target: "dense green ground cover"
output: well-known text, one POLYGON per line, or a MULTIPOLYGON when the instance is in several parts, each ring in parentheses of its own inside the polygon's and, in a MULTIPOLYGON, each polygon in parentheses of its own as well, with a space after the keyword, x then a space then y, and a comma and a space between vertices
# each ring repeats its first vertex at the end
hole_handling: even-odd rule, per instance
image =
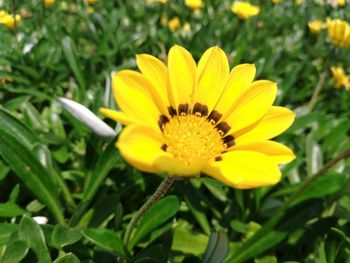
MULTIPOLYGON (((22 14, 22 19, 14 31, 0 25, 0 257, 5 262, 50 262, 63 256, 55 262, 114 262, 123 258, 129 262, 216 262, 215 257, 224 253, 227 238, 230 250, 224 262, 344 262, 350 258, 350 199, 349 158, 340 159, 328 172, 323 169, 324 165, 350 147, 350 91, 334 88, 329 65, 342 65, 350 73, 350 49, 333 49, 329 43, 325 31, 318 35, 311 35, 306 24, 312 19, 341 18, 350 20, 350 4, 342 8, 334 8, 307 0, 300 6, 285 0, 281 5, 274 5, 269 1, 257 1, 261 8, 260 15, 242 22, 230 11, 231 1, 205 1, 205 7, 196 13, 185 7, 182 1, 171 1, 168 5, 148 4, 144 1, 100 1, 93 5, 94 12, 82 1, 66 2, 58 1, 52 6, 43 6, 41 1, 0 1, 0 9, 22 14), (242 63, 254 63, 258 69, 256 79, 270 79, 279 84, 278 104, 294 110, 298 116, 292 127, 277 140, 294 149, 297 159, 282 168, 284 180, 276 186, 244 191, 230 188, 208 178, 176 181, 166 197, 147 213, 134 232, 129 249, 124 248, 121 241, 127 225, 132 216, 164 178, 160 175, 143 174, 125 163, 114 146, 115 139, 108 141, 96 136, 65 110, 55 99, 60 96, 73 99, 85 105, 97 114, 100 106, 116 108, 110 89, 110 75, 112 71, 136 67, 135 54, 148 52, 165 60, 168 49, 174 44, 179 44, 187 48, 197 60, 209 46, 218 45, 226 51, 232 66, 242 63), (172 32, 160 21, 178 16, 182 24, 189 23, 192 29, 172 32), (321 75, 325 81, 314 105, 310 106, 310 101, 321 75), (48 223, 40 226, 30 218, 39 216, 48 217, 48 223), (205 252, 210 237, 214 248, 205 252)), ((115 123, 105 120, 114 128, 115 123)))

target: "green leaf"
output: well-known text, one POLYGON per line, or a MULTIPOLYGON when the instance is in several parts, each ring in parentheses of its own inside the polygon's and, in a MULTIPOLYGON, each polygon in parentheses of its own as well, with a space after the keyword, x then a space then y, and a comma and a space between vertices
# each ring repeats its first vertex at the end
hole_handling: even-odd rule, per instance
POLYGON ((13 127, 11 122, 0 129, 0 154, 16 174, 32 192, 41 201, 49 208, 56 218, 61 224, 65 224, 65 220, 62 211, 61 205, 58 196, 57 189, 48 171, 39 161, 28 145, 28 143, 32 141, 33 137, 29 135, 27 138, 28 132, 22 132, 17 129, 18 123, 13 127))
POLYGON ((302 194, 293 201, 293 204, 299 203, 305 200, 313 198, 319 198, 336 192, 342 188, 347 180, 348 180, 348 176, 346 174, 338 173, 328 173, 322 176, 310 185, 308 187, 302 194))
POLYGON ((207 218, 206 212, 201 202, 202 198, 201 197, 198 189, 194 189, 188 186, 189 185, 184 185, 180 190, 184 195, 186 202, 190 209, 190 210, 200 226, 201 226, 205 233, 209 235, 210 233, 210 225, 207 218))
POLYGON ((53 263, 80 263, 80 262, 79 258, 72 253, 68 253, 56 259, 53 263))
POLYGON ((320 213, 321 209, 321 203, 311 200, 312 201, 307 201, 293 207, 286 211, 282 211, 274 215, 274 217, 265 224, 251 237, 226 261, 228 263, 237 263, 244 262, 261 254, 270 248, 275 246, 287 237, 293 231, 300 228, 303 224, 320 213))
POLYGON ((134 263, 165 263, 168 255, 165 253, 164 248, 161 244, 157 244, 147 248, 139 253, 133 260, 134 263))
POLYGON ((24 216, 21 221, 20 223, 19 232, 19 236, 24 240, 26 240, 29 245, 30 248, 32 248, 36 255, 38 260, 38 263, 42 263, 51 262, 50 255, 48 249, 46 245, 45 238, 43 232, 38 224, 31 218, 27 216, 24 216))
POLYGON ((168 220, 172 218, 177 212, 180 206, 177 196, 167 196, 159 201, 151 207, 141 219, 137 227, 132 239, 130 243, 132 248, 148 234, 152 231, 157 228, 168 220))
POLYGON ((12 233, 18 230, 18 225, 14 224, 0 223, 0 246, 7 243, 12 233))
POLYGON ((88 176, 87 180, 85 184, 84 193, 84 200, 91 200, 95 195, 100 186, 104 183, 105 178, 110 170, 111 170, 120 158, 120 156, 115 146, 115 142, 112 142, 105 146, 103 151, 100 156, 92 172, 88 176))
POLYGON ((190 254, 198 256, 204 253, 207 245, 208 243, 209 237, 205 235, 199 233, 195 233, 187 230, 179 228, 175 228, 174 231, 174 237, 173 239, 172 250, 179 251, 188 254, 190 254))
POLYGON ((82 233, 85 237, 86 238, 95 244, 109 251, 115 252, 119 255, 121 256, 125 256, 126 255, 124 247, 122 240, 119 235, 112 231, 107 229, 91 228, 82 231, 82 233))
POLYGON ((213 232, 210 237, 209 240, 207 248, 204 256, 203 263, 210 263, 223 262, 224 259, 227 255, 229 251, 229 242, 227 237, 225 233, 221 232, 213 232))
POLYGON ((75 45, 73 41, 69 36, 65 36, 62 40, 62 44, 63 52, 70 68, 72 71, 81 89, 85 90, 86 85, 85 84, 84 78, 80 66, 79 62, 76 56, 77 52, 75 45))
POLYGON ((82 238, 81 230, 76 228, 71 228, 64 226, 60 225, 56 225, 52 233, 51 240, 54 246, 58 247, 59 248, 76 243, 78 241, 82 238))
POLYGON ((7 247, 3 256, 0 260, 1 263, 14 263, 21 262, 22 259, 27 255, 29 248, 28 244, 25 240, 19 239, 17 239, 7 245, 7 247))
POLYGON ((38 136, 29 128, 22 122, 20 121, 16 118, 9 112, 5 109, 0 107, 0 127, 5 130, 9 131, 9 133, 15 134, 18 141, 19 141, 28 147, 31 147, 33 143, 38 142, 39 140, 38 136))
POLYGON ((12 217, 21 216, 25 214, 28 214, 28 212, 24 210, 15 204, 13 203, 2 203, 4 204, 0 204, 0 217, 12 217))

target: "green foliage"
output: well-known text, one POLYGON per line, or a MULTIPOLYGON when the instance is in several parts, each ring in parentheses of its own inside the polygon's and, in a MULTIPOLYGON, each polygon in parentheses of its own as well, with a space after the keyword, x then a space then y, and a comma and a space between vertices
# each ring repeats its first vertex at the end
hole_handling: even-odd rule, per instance
MULTIPOLYGON (((51 6, 45 6, 39 1, 0 1, 0 9, 22 14, 22 19, 15 30, 10 30, 0 24, 0 263, 35 262, 75 263, 80 262, 223 262, 272 262, 350 262, 350 203, 349 158, 343 159, 305 187, 305 183, 329 162, 350 147, 350 92, 344 89, 335 89, 329 69, 329 65, 343 65, 346 72, 350 72, 350 49, 331 50, 325 31, 318 35, 311 35, 306 24, 313 19, 337 18, 350 19, 350 5, 334 8, 329 5, 320 5, 315 1, 305 1, 300 7, 287 0, 277 6, 268 1, 250 1, 261 5, 261 14, 246 21, 239 20, 230 10, 231 1, 208 0, 198 13, 186 8, 183 1, 171 1, 166 5, 144 1, 113 1, 101 0, 90 6, 83 0, 57 1, 51 6), (279 93, 275 104, 287 106, 298 114, 293 126, 277 140, 293 148, 297 156, 295 161, 282 167, 283 179, 278 185, 249 191, 235 190, 209 178, 176 181, 167 196, 150 208, 132 233, 129 246, 125 247, 122 240, 131 218, 162 181, 163 176, 144 174, 126 164, 115 147, 115 139, 108 141, 93 134, 58 103, 56 97, 67 97, 83 104, 97 114, 100 107, 116 108, 111 89, 111 71, 136 68, 135 55, 142 53, 152 54, 166 61, 167 50, 174 44, 184 45, 197 60, 208 47, 218 45, 226 51, 231 67, 240 63, 255 63, 257 70, 256 79, 269 79, 278 83, 279 93), (189 22, 191 29, 187 31, 182 27, 173 34, 162 21, 179 16, 182 25, 189 22), (312 111, 308 107, 315 88, 324 69, 326 78, 312 111), (44 217, 49 222, 39 225, 40 217, 44 217)), ((112 121, 105 120, 110 126, 119 130, 112 121)))

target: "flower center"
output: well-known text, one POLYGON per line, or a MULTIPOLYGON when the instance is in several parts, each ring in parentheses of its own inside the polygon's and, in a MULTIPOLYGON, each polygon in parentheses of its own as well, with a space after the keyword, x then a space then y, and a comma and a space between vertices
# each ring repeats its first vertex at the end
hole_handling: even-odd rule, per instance
POLYGON ((196 104, 190 114, 188 107, 184 107, 184 105, 180 105, 177 112, 173 110, 171 112, 173 113, 170 119, 164 116, 160 116, 160 124, 166 142, 162 147, 163 150, 172 154, 177 159, 182 161, 188 165, 195 163, 200 163, 217 160, 221 159, 220 154, 226 151, 226 149, 234 144, 234 138, 230 135, 224 136, 230 128, 226 123, 222 123, 216 124, 217 119, 211 115, 207 116, 207 111, 203 110, 204 105, 199 106, 200 111, 197 111, 198 105, 196 104))

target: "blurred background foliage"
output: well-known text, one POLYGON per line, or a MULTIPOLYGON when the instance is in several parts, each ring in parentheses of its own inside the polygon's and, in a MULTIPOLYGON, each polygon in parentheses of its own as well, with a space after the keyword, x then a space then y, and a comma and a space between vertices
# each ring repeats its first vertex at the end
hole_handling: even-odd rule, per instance
MULTIPOLYGON (((22 17, 12 30, 0 24, 0 262, 219 262, 229 247, 225 262, 350 262, 350 201, 349 160, 345 158, 300 192, 303 182, 310 180, 325 164, 350 147, 350 93, 344 89, 335 89, 329 69, 331 65, 343 65, 346 72, 350 72, 350 48, 336 50, 329 45, 325 30, 318 35, 310 34, 307 24, 310 20, 319 19, 325 21, 327 17, 350 20, 350 4, 340 7, 309 0, 299 6, 290 0, 275 5, 270 1, 251 1, 261 7, 260 14, 246 21, 239 20, 231 11, 231 1, 206 0, 202 9, 194 11, 186 7, 183 1, 170 1, 166 4, 137 1, 57 1, 50 6, 39 0, 28 1, 0 0, 0 9, 22 17), (289 107, 298 114, 294 125, 277 139, 294 149, 298 159, 283 167, 283 181, 276 186, 246 191, 232 189, 208 178, 186 181, 176 181, 168 195, 147 213, 138 225, 128 248, 123 247, 122 236, 131 217, 152 193, 163 179, 162 175, 143 174, 126 164, 120 157, 113 140, 105 140, 92 133, 64 109, 55 99, 60 96, 73 99, 83 104, 97 114, 100 106, 116 108, 111 92, 110 72, 124 68, 136 68, 135 55, 139 53, 150 53, 166 61, 167 50, 174 44, 179 44, 187 48, 197 60, 209 46, 218 45, 227 52, 231 67, 240 63, 254 63, 258 69, 256 79, 268 79, 278 82, 279 92, 276 104, 289 107), (310 100, 322 73, 325 79, 315 105, 310 108, 310 100), (174 28, 168 28, 168 22, 175 17, 179 19, 174 28)), ((106 120, 116 131, 121 128, 106 120)))

